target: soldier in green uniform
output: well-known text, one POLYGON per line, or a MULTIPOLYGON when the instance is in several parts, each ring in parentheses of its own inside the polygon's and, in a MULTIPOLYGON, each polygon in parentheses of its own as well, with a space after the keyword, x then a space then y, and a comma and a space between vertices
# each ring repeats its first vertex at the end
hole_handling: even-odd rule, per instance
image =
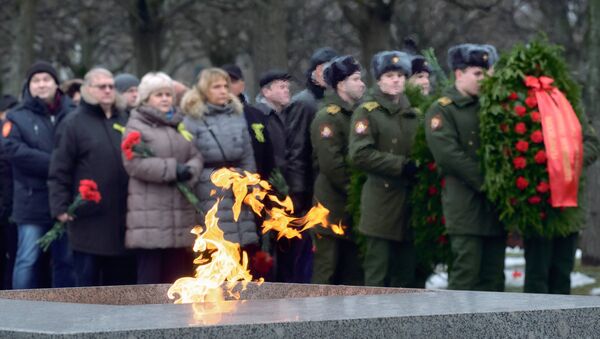
POLYGON ((326 284, 363 285, 363 273, 358 257, 358 247, 351 239, 351 216, 346 210, 349 179, 349 166, 347 161, 350 121, 353 110, 365 91, 365 85, 361 79, 361 68, 357 61, 351 56, 336 57, 325 67, 323 75, 327 85, 333 89, 332 93, 324 98, 322 107, 317 113, 310 130, 313 149, 314 166, 318 173, 314 187, 314 198, 330 211, 328 218, 329 223, 346 225, 344 236, 335 235, 330 229, 315 228, 315 248, 312 283, 326 284))
POLYGON ((480 146, 479 119, 480 106, 478 96, 480 89, 480 84, 490 67, 490 49, 485 45, 463 44, 450 48, 448 52, 448 62, 455 75, 455 85, 446 90, 441 98, 429 108, 425 118, 427 143, 445 180, 445 186, 442 193, 442 202, 452 253, 454 258, 449 275, 449 289, 470 290, 504 291, 504 281, 505 232, 495 209, 482 191, 483 175, 477 153, 480 146))
POLYGON ((359 230, 365 237, 366 246, 364 256, 365 285, 373 286, 414 287, 415 281, 416 255, 409 220, 410 212, 408 198, 417 167, 409 157, 419 121, 404 92, 406 77, 411 74, 410 56, 406 53, 394 51, 385 51, 375 55, 372 60, 372 73, 376 80, 376 84, 360 106, 355 111, 352 118, 350 135, 349 154, 352 164, 366 173, 367 178, 362 191, 360 213, 359 230))
MULTIPOLYGON (((525 256, 526 263, 525 272, 524 293, 571 294, 571 282, 570 275, 574 268, 579 231, 572 226, 573 232, 565 236, 548 237, 534 236, 524 238, 525 256)), ((584 115, 580 121, 583 135, 583 159, 584 169, 597 160, 600 150, 600 144, 595 131, 584 115)), ((585 205, 584 194, 580 194, 579 199, 581 218, 585 218, 585 209, 580 205, 585 205)), ((579 191, 583 192, 581 186, 579 191)))

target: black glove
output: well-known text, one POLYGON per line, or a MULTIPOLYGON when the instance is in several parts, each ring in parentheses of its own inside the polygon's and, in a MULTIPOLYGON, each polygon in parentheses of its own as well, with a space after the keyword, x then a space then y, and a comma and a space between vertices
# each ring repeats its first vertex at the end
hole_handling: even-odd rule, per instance
POLYGON ((191 169, 188 165, 177 163, 176 168, 176 180, 179 182, 184 182, 190 180, 192 177, 191 169))
POLYGON ((402 172, 402 176, 407 179, 411 180, 411 181, 415 179, 415 176, 419 169, 419 168, 415 163, 414 161, 410 160, 404 164, 402 172))

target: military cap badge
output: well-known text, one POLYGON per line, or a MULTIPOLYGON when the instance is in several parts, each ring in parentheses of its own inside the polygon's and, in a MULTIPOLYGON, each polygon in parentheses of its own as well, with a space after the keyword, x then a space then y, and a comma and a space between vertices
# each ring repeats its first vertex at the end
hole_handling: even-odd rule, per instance
POLYGON ((399 59, 399 57, 395 56, 391 59, 391 60, 393 64, 394 64, 398 63, 399 59))

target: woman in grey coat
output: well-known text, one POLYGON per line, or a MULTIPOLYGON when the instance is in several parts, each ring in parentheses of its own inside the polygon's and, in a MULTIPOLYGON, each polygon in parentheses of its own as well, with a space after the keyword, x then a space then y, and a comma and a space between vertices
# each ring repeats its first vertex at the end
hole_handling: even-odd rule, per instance
POLYGON ((230 79, 227 73, 217 68, 210 68, 202 71, 197 84, 184 95, 181 106, 185 115, 184 122, 185 127, 194 137, 193 142, 202 155, 205 163, 195 190, 205 212, 212 208, 218 197, 223 197, 218 209, 219 226, 223 230, 226 240, 240 244, 243 250, 247 251, 250 258, 258 248, 258 235, 254 217, 250 209, 244 205, 238 220, 234 221, 232 208, 234 200, 231 190, 223 190, 215 186, 210 180, 211 173, 220 168, 234 168, 251 172, 256 172, 256 168, 250 136, 248 132, 241 102, 229 91, 230 79), (211 197, 211 190, 218 192, 211 197))

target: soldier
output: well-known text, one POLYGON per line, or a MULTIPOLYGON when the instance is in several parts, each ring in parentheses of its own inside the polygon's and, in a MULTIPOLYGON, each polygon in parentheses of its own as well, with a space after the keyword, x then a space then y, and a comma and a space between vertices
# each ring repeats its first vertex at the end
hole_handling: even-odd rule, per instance
POLYGON ((452 253, 454 258, 449 275, 449 289, 503 291, 504 287, 504 272, 505 232, 496 212, 482 190, 483 177, 477 152, 480 146, 479 131, 479 114, 480 106, 478 98, 480 84, 490 67, 490 50, 487 46, 464 44, 449 48, 448 61, 456 79, 454 85, 446 90, 441 98, 429 108, 425 118, 427 143, 445 180, 445 187, 442 193, 442 202, 452 253))
POLYGON ((363 285, 363 274, 358 258, 358 248, 350 238, 351 215, 346 211, 347 199, 347 191, 350 180, 347 159, 350 121, 353 110, 365 91, 365 85, 361 79, 361 68, 357 61, 351 56, 341 56, 333 59, 324 70, 324 80, 335 92, 323 98, 323 106, 317 113, 311 125, 311 138, 313 149, 314 166, 318 173, 314 187, 315 199, 329 209, 329 222, 347 226, 344 236, 336 236, 328 229, 319 228, 315 230, 315 248, 312 283, 326 284, 363 285))
POLYGON ((411 287, 415 285, 415 252, 409 224, 409 209, 408 198, 416 167, 409 157, 418 125, 417 116, 404 93, 406 77, 411 74, 410 56, 406 53, 394 51, 385 51, 375 55, 372 60, 372 73, 376 80, 376 84, 363 103, 356 110, 352 118, 350 135, 349 154, 352 164, 366 173, 367 179, 362 190, 359 227, 359 231, 365 235, 366 247, 364 257, 365 285, 376 286, 411 287))
POLYGON ((431 70, 425 57, 418 55, 413 55, 411 60, 411 64, 412 70, 411 75, 408 80, 409 84, 417 86, 421 88, 422 94, 426 96, 429 95, 431 89, 430 76, 431 70))

